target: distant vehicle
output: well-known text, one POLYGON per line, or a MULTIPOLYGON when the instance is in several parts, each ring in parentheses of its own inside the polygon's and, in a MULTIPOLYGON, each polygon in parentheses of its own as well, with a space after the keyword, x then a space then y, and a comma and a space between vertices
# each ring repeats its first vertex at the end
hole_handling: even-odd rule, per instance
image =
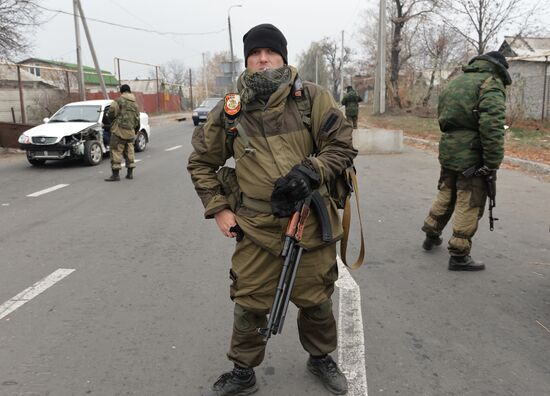
MULTIPOLYGON (((111 100, 91 100, 86 101, 70 103, 62 107, 50 118, 44 118, 44 123, 28 130, 21 134, 18 140, 21 149, 25 150, 29 163, 35 166, 42 166, 47 160, 82 159, 89 165, 97 165, 103 160, 103 155, 109 151, 108 141, 109 129, 107 125, 103 125, 103 117, 112 102, 111 100)), ((136 135, 135 150, 139 152, 145 150, 150 138, 151 130, 149 124, 149 119, 147 113, 140 113, 140 128, 136 135)))
POLYGON ((199 125, 200 122, 205 122, 208 114, 223 98, 211 97, 213 98, 207 98, 201 103, 199 107, 195 108, 192 113, 192 119, 195 126, 199 125))

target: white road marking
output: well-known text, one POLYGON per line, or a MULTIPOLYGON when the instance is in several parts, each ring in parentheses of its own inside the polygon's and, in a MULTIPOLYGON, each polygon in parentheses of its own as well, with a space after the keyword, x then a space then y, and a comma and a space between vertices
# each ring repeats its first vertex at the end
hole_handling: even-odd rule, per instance
POLYGON ((27 197, 37 197, 44 194, 63 188, 69 186, 69 184, 59 184, 57 185, 40 191, 27 195, 27 197))
POLYGON ((339 257, 337 257, 339 276, 336 285, 339 289, 339 309, 338 332, 338 364, 346 376, 348 381, 348 396, 368 396, 365 355, 364 335, 361 308, 361 298, 359 288, 349 273, 349 272, 339 257))
POLYGON ((178 149, 182 147, 182 145, 176 145, 178 146, 174 146, 166 149, 163 151, 170 151, 178 149))
POLYGON ((47 289, 67 276, 75 270, 73 269, 64 269, 60 268, 49 275, 23 291, 1 305, 0 306, 0 319, 1 319, 8 315, 47 289))
MULTIPOLYGON (((121 167, 125 167, 126 164, 125 161, 122 161, 121 163, 121 167)), ((135 159, 135 161, 133 162, 137 163, 143 160, 139 159, 135 159)))

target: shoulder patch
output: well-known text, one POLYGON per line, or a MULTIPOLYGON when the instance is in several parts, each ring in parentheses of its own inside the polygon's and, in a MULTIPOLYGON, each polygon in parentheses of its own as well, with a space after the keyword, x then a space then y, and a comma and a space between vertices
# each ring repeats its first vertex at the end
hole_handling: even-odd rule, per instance
POLYGON ((239 113, 241 109, 241 104, 240 95, 235 93, 230 93, 225 96, 224 101, 224 112, 228 118, 236 118, 239 113))

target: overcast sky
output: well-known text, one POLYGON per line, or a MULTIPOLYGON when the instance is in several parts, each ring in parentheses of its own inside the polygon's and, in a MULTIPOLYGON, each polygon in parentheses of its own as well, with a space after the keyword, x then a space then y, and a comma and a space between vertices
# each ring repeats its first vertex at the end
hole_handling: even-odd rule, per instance
MULTIPOLYGON (((95 18, 114 23, 166 33, 170 32, 179 34, 159 34, 122 28, 88 20, 94 46, 102 69, 114 71, 114 57, 159 65, 174 59, 183 62, 186 67, 197 68, 202 67, 202 54, 229 50, 229 36, 227 24, 228 10, 233 5, 242 5, 242 7, 232 7, 230 12, 235 56, 243 58, 242 36, 252 27, 261 23, 273 23, 284 33, 288 41, 289 63, 295 65, 298 55, 308 48, 311 43, 327 36, 341 41, 341 31, 345 30, 345 44, 355 49, 358 57, 361 53, 357 34, 367 9, 377 12, 378 0, 274 0, 270 1, 256 0, 81 0, 85 15, 89 19, 95 18)), ((76 63, 74 20, 72 16, 54 11, 72 12, 72 0, 43 0, 39 2, 43 7, 56 11, 41 10, 41 16, 46 22, 35 31, 34 48, 28 56, 76 63)), ((146 78, 151 67, 121 63, 122 79, 139 77, 146 78)), ((83 47, 83 60, 86 65, 93 66, 93 62, 81 25, 81 39, 83 47)), ((550 12, 542 17, 550 26, 550 12)))

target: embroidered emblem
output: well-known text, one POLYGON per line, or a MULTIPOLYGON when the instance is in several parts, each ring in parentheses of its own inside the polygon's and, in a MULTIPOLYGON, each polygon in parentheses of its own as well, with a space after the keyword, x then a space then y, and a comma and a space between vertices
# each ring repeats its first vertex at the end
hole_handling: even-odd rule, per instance
POLYGON ((241 106, 240 95, 235 93, 230 93, 225 96, 224 101, 224 110, 227 116, 231 118, 233 118, 237 116, 241 109, 241 106))

